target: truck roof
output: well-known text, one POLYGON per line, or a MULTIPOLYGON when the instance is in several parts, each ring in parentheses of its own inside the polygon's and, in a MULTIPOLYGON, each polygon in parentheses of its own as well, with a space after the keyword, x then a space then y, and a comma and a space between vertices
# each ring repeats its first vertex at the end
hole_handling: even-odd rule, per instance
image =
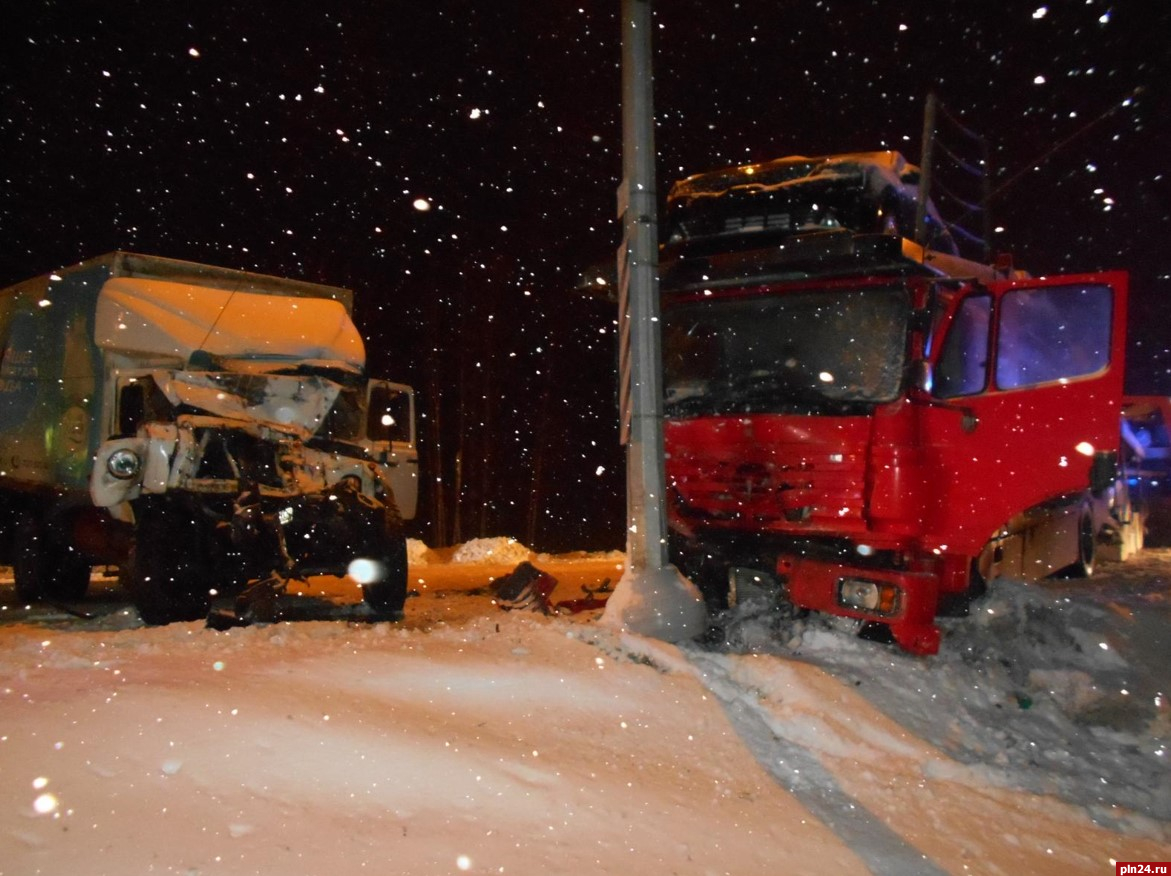
MULTIPOLYGON (((669 244, 722 241, 728 246, 731 240, 786 236, 807 231, 846 228, 856 233, 894 233, 913 240, 920 197, 920 169, 909 163, 901 153, 890 150, 810 157, 795 156, 708 171, 675 182, 667 197, 667 236, 669 244)), ((928 200, 926 210, 932 250, 958 256, 958 249, 946 225, 928 200)))
POLYGON ((110 277, 124 277, 150 279, 235 291, 317 298, 326 298, 338 301, 344 306, 348 314, 352 314, 353 294, 350 289, 252 272, 124 251, 114 251, 53 272, 59 276, 106 266, 110 277))
POLYGON ((365 347, 351 317, 352 292, 344 288, 134 253, 113 252, 22 282, 0 292, 0 306, 6 326, 16 319, 77 323, 100 349, 143 363, 191 364, 196 354, 222 361, 249 362, 249 367, 278 366, 288 362, 317 363, 360 373, 365 365, 365 347))
POLYGON ((674 183, 668 195, 669 202, 687 198, 720 196, 735 188, 750 186, 760 189, 807 181, 814 177, 835 174, 853 174, 862 169, 870 169, 879 173, 892 185, 909 182, 917 185, 919 168, 909 163, 901 153, 892 150, 835 154, 811 157, 802 155, 784 157, 762 162, 725 167, 694 174, 674 183))
POLYGON ((962 256, 947 226, 929 200, 926 205, 929 246, 914 240, 920 193, 920 169, 895 150, 815 156, 791 156, 758 163, 724 167, 689 176, 674 183, 667 197, 666 241, 660 256, 662 282, 672 291, 685 291, 696 287, 855 275, 859 273, 914 274, 985 280, 1028 275, 1010 267, 984 264, 962 256))

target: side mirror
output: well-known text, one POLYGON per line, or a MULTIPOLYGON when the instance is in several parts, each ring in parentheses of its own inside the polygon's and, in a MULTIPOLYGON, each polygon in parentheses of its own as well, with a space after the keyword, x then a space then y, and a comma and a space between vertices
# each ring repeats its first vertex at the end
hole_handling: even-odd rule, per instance
POLYGON ((917 360, 911 364, 910 378, 912 387, 920 391, 929 395, 931 394, 933 385, 933 371, 931 363, 924 360, 917 360))

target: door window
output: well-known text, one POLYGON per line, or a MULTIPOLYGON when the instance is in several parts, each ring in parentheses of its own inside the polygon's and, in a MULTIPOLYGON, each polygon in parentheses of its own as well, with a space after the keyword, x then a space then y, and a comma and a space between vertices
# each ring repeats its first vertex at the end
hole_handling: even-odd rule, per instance
POLYGON ((1109 363, 1113 303, 1111 287, 1101 285, 1068 285, 1015 290, 1006 293, 1001 301, 996 370, 996 382, 1001 389, 1010 389, 1094 374, 1109 363))
POLYGON ((367 427, 367 438, 371 440, 410 443, 412 438, 411 395, 407 392, 385 384, 378 384, 371 387, 367 427))

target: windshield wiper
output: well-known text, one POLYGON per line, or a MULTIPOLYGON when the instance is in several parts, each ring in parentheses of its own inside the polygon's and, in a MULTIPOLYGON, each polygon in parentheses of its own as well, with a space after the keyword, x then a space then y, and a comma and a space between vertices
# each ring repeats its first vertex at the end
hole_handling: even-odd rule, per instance
POLYGON ((742 375, 708 386, 705 391, 676 400, 666 400, 664 408, 668 416, 711 414, 790 412, 796 409, 806 413, 834 407, 835 403, 821 392, 817 386, 803 382, 799 374, 769 373, 762 375, 758 374, 742 375))
POLYGON ((821 406, 829 401, 818 387, 812 384, 800 373, 771 372, 766 374, 749 374, 727 381, 727 396, 735 403, 743 405, 746 412, 756 411, 760 405, 764 405, 766 410, 780 406, 786 408, 795 404, 821 406))

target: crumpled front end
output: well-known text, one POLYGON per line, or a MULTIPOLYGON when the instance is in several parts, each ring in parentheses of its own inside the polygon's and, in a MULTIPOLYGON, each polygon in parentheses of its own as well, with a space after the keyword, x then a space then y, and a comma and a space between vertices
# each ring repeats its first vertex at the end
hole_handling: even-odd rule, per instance
POLYGON ((763 580, 793 606, 886 626, 902 648, 918 655, 937 652, 941 634, 935 624, 941 593, 966 587, 967 566, 949 555, 924 555, 919 540, 922 529, 922 459, 912 448, 875 440, 873 417, 756 415, 667 421, 665 429, 670 519, 674 557, 717 607, 737 600, 737 582, 763 580))
MULTIPOLYGON (((200 573, 217 588, 231 593, 251 581, 282 582, 317 575, 354 576, 367 594, 390 576, 397 595, 405 568, 393 553, 400 522, 385 475, 374 461, 315 449, 290 433, 275 433, 268 427, 208 416, 183 415, 172 425, 152 424, 134 438, 109 441, 100 451, 93 480, 93 500, 135 527, 139 539, 163 526, 167 539, 181 539, 172 547, 176 556, 189 556, 181 565, 205 571, 191 574, 188 586, 198 592, 200 573), (192 552, 204 554, 202 561, 190 559, 192 552)), ((139 605, 153 621, 175 619, 171 607, 154 612, 139 605)), ((153 598, 145 581, 130 587, 138 600, 153 598)), ((172 575, 164 557, 159 559, 161 573, 172 575)), ((401 598, 395 594, 391 611, 401 610, 401 598)))
POLYGON ((378 465, 372 461, 311 447, 300 436, 255 423, 203 415, 182 415, 173 423, 151 423, 141 428, 135 437, 108 440, 99 447, 91 480, 91 496, 96 506, 116 509, 120 505, 146 495, 180 491, 212 497, 237 495, 244 484, 266 497, 279 501, 321 492, 348 478, 356 479, 362 493, 375 496, 385 479, 378 465))
POLYGON ((210 537, 209 549, 226 559, 236 578, 270 575, 345 574, 348 561, 365 551, 383 550, 388 526, 398 522, 387 472, 358 445, 346 442, 361 415, 340 384, 317 375, 231 372, 152 372, 136 378, 137 388, 153 418, 139 424, 134 435, 107 440, 98 449, 90 481, 91 500, 125 523, 136 523, 136 515, 155 512, 161 501, 204 530, 210 537))

